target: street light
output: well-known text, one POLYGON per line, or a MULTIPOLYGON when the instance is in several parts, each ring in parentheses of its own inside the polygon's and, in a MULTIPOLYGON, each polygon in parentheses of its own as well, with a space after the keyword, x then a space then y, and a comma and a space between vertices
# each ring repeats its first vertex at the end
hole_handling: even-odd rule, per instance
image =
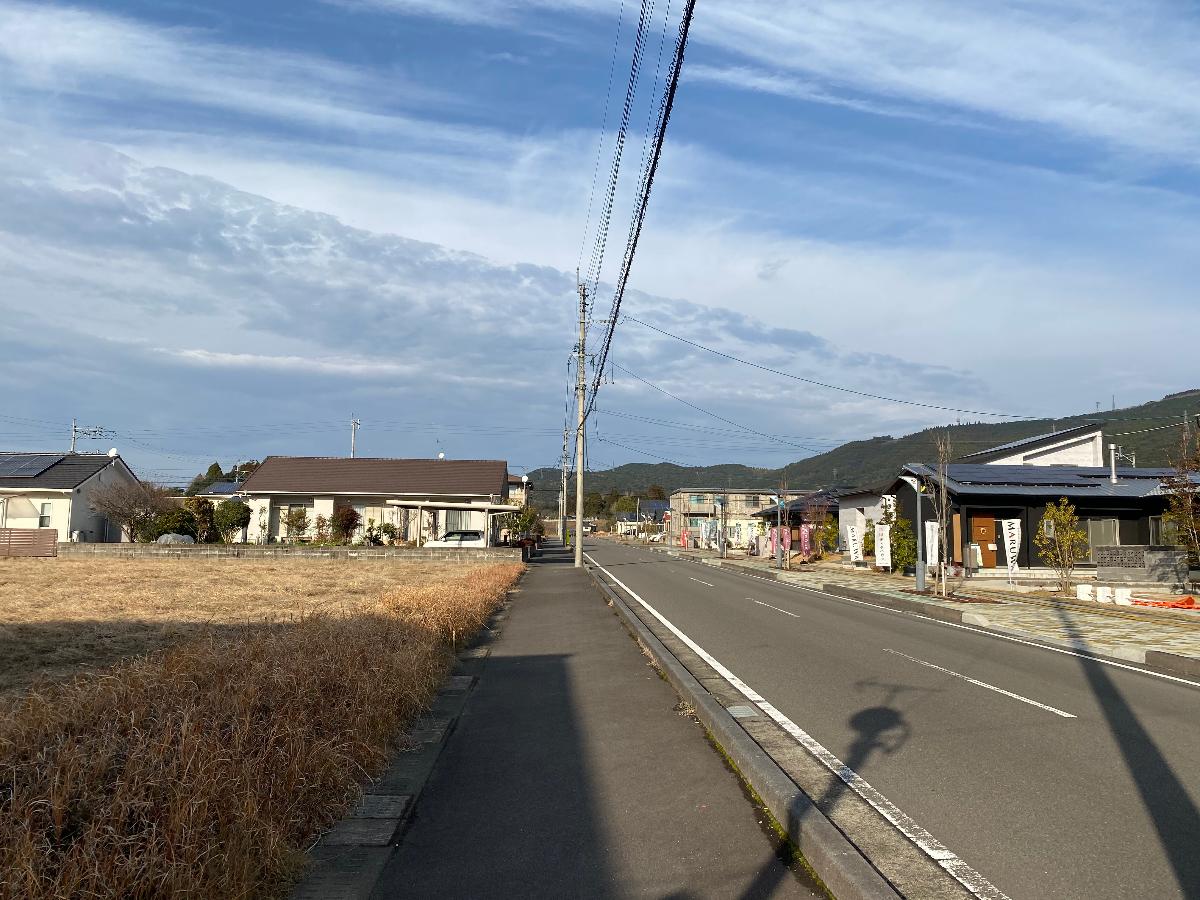
POLYGON ((781 497, 774 495, 770 495, 770 499, 776 504, 777 510, 776 554, 777 568, 783 570, 783 550, 782 527, 782 513, 785 503, 781 497))
POLYGON ((923 558, 922 495, 923 487, 919 479, 913 476, 904 475, 900 478, 914 489, 916 501, 917 558, 915 565, 915 575, 916 589, 919 593, 925 590, 925 566, 923 558))

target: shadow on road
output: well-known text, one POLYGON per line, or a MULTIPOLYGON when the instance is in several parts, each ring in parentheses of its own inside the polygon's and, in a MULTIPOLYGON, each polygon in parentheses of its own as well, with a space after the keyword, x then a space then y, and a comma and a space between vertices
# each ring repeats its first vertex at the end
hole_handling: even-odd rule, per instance
MULTIPOLYGON (((1113 680, 1105 664, 1085 656, 1079 656, 1078 661, 1116 742, 1169 861, 1184 898, 1200 898, 1200 812, 1190 798, 1186 789, 1113 680)), ((1080 631, 1067 610, 1056 607, 1057 615, 1070 638, 1083 648, 1088 646, 1085 635, 1080 631)))

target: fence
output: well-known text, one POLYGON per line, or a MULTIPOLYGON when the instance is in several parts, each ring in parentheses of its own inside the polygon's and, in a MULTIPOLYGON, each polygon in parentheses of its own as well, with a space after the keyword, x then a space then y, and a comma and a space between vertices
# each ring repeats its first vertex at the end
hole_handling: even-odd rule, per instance
POLYGON ((50 528, 24 529, 11 528, 0 528, 0 557, 53 557, 58 554, 57 530, 50 528))
POLYGON ((303 545, 235 545, 217 544, 167 545, 132 543, 73 543, 60 545, 59 551, 62 556, 80 557, 130 558, 261 559, 300 558, 411 561, 454 561, 467 563, 481 561, 508 560, 516 561, 522 558, 521 549, 516 547, 464 548, 337 547, 311 547, 303 545))

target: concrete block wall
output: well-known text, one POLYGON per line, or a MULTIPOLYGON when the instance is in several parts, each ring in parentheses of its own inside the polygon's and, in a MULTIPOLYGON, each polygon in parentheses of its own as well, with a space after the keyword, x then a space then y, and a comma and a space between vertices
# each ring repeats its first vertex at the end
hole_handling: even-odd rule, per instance
POLYGON ((522 549, 513 547, 497 547, 477 549, 460 548, 342 547, 308 547, 301 545, 268 546, 211 544, 184 545, 59 543, 59 557, 78 558, 136 558, 273 559, 286 558, 383 560, 396 562, 447 561, 466 563, 493 561, 521 561, 522 549))

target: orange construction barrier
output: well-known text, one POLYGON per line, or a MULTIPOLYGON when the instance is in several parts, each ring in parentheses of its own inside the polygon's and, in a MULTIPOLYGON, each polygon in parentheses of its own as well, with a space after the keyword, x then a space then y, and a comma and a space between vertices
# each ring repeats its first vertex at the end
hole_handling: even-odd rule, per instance
POLYGON ((1143 599, 1132 599, 1133 604, 1141 606, 1160 608, 1179 609, 1191 609, 1200 608, 1193 597, 1191 595, 1175 600, 1158 601, 1143 599))

